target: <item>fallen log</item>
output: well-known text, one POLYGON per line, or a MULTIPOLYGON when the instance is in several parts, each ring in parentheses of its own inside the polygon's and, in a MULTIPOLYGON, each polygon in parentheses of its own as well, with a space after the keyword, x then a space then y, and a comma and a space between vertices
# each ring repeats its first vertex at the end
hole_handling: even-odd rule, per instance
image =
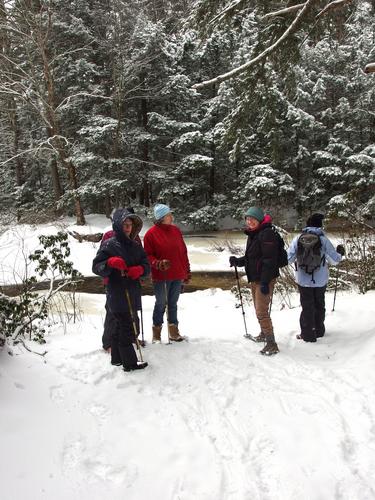
POLYGON ((75 231, 68 231, 68 234, 75 238, 77 240, 81 243, 84 241, 93 242, 95 243, 100 242, 103 236, 103 233, 85 234, 81 234, 75 231))

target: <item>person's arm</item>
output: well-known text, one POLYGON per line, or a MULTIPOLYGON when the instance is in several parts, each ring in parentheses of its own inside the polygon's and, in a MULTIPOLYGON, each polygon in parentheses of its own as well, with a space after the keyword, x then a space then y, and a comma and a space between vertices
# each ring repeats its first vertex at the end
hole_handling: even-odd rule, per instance
POLYGON ((153 267, 157 269, 157 264, 158 260, 159 260, 155 254, 156 253, 155 248, 153 235, 149 234, 151 233, 146 233, 144 237, 144 249, 148 259, 149 264, 153 267))
POLYGON ((297 257, 297 250, 298 238, 300 237, 296 236, 292 241, 287 251, 288 259, 288 263, 290 264, 294 263, 297 257))
POLYGON ((99 249, 93 261, 92 270, 93 273, 102 277, 109 277, 112 272, 112 268, 107 265, 107 262, 110 257, 108 250, 108 247, 104 242, 99 249))
POLYGON ((186 279, 189 280, 191 279, 191 274, 190 263, 189 261, 187 247, 183 237, 183 235, 180 229, 178 228, 177 228, 179 232, 180 237, 180 241, 184 262, 185 260, 185 264, 186 274, 187 274, 186 279))
POLYGON ((326 259, 329 264, 336 265, 342 260, 342 254, 338 253, 329 239, 325 237, 323 237, 324 244, 323 247, 323 252, 326 257, 326 259))

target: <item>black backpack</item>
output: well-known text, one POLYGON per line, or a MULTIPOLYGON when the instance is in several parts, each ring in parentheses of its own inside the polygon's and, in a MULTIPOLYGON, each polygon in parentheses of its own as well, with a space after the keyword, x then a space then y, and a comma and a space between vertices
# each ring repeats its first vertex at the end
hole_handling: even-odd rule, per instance
POLYGON ((273 231, 274 231, 278 238, 279 243, 278 260, 278 267, 280 268, 284 267, 288 265, 288 257, 287 252, 285 249, 285 244, 284 240, 281 236, 280 234, 274 226, 272 226, 273 231))
POLYGON ((313 274, 316 269, 320 268, 325 261, 325 256, 321 256, 321 251, 322 245, 320 237, 316 234, 307 232, 303 232, 300 236, 298 240, 297 247, 297 266, 302 269, 306 273, 312 275, 312 282, 313 280, 313 274))

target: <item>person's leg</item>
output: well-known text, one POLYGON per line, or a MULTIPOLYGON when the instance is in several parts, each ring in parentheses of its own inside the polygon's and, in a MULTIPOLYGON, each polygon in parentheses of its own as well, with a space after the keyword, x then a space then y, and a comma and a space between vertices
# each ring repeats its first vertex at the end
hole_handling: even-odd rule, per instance
POLYGON ((253 297, 255 296, 254 306, 255 308, 256 314, 261 330, 265 336, 273 336, 274 332, 269 310, 271 299, 273 293, 273 289, 275 284, 275 278, 269 284, 269 294, 263 294, 260 290, 260 282, 252 283, 252 287, 253 297))
POLYGON ((314 288, 315 310, 315 321, 316 337, 323 337, 325 333, 325 323, 324 325, 325 317, 325 296, 326 286, 322 287, 318 287, 314 288))
POLYGON ((177 310, 177 304, 179 297, 181 293, 182 281, 180 280, 167 281, 168 295, 168 313, 169 323, 178 325, 177 310))
POLYGON ((255 283, 255 308, 258 321, 260 325, 261 331, 264 335, 266 342, 266 344, 260 352, 267 355, 279 353, 279 349, 275 340, 272 322, 270 315, 270 304, 276 279, 273 279, 269 284, 269 294, 263 294, 260 289, 261 287, 260 283, 255 283))
POLYGON ((153 313, 153 325, 157 326, 161 326, 163 323, 163 318, 165 310, 166 303, 165 296, 164 281, 157 281, 153 283, 155 299, 155 303, 153 313))
POLYGON ((302 309, 300 317, 300 321, 301 335, 302 339, 307 342, 316 342, 315 321, 315 315, 314 292, 314 288, 310 287, 303 287, 299 286, 300 297, 300 301, 302 309))
POLYGON ((175 280, 167 282, 168 292, 168 328, 169 336, 170 340, 179 342, 185 339, 181 336, 178 328, 177 307, 177 303, 181 292, 182 282, 181 280, 175 280))
POLYGON ((113 318, 114 318, 113 328, 111 332, 111 364, 118 366, 122 364, 122 361, 119 349, 119 334, 120 336, 119 324, 118 320, 115 314, 111 313, 113 318))
POLYGON ((112 332, 116 329, 117 325, 115 317, 113 316, 106 303, 105 307, 106 311, 106 314, 104 324, 104 329, 102 337, 102 341, 103 349, 107 350, 112 347, 111 346, 111 342, 112 332))
MULTIPOLYGON (((254 309, 256 312, 256 291, 257 285, 255 282, 251 282, 250 285, 254 309)), ((264 334, 261 329, 259 334, 253 338, 257 342, 265 342, 266 340, 266 338, 264 334)))
POLYGON ((155 303, 153 313, 153 320, 152 333, 153 331, 152 342, 155 343, 161 343, 161 333, 165 308, 166 307, 164 281, 157 281, 153 283, 155 299, 155 303))
POLYGON ((114 313, 118 323, 118 333, 117 337, 118 341, 118 351, 120 355, 121 361, 124 368, 129 368, 137 366, 137 358, 136 353, 132 344, 134 337, 133 325, 131 317, 129 313, 114 313))

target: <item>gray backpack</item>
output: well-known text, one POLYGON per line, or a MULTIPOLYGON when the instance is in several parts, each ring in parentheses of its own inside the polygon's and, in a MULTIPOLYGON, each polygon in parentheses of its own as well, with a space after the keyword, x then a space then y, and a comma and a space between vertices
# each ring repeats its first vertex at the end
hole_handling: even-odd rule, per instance
POLYGON ((300 236, 298 240, 297 247, 297 266, 307 273, 312 275, 312 281, 315 282, 313 278, 314 271, 319 268, 325 263, 325 256, 321 256, 321 251, 322 245, 320 237, 316 234, 307 232, 303 232, 300 236))

